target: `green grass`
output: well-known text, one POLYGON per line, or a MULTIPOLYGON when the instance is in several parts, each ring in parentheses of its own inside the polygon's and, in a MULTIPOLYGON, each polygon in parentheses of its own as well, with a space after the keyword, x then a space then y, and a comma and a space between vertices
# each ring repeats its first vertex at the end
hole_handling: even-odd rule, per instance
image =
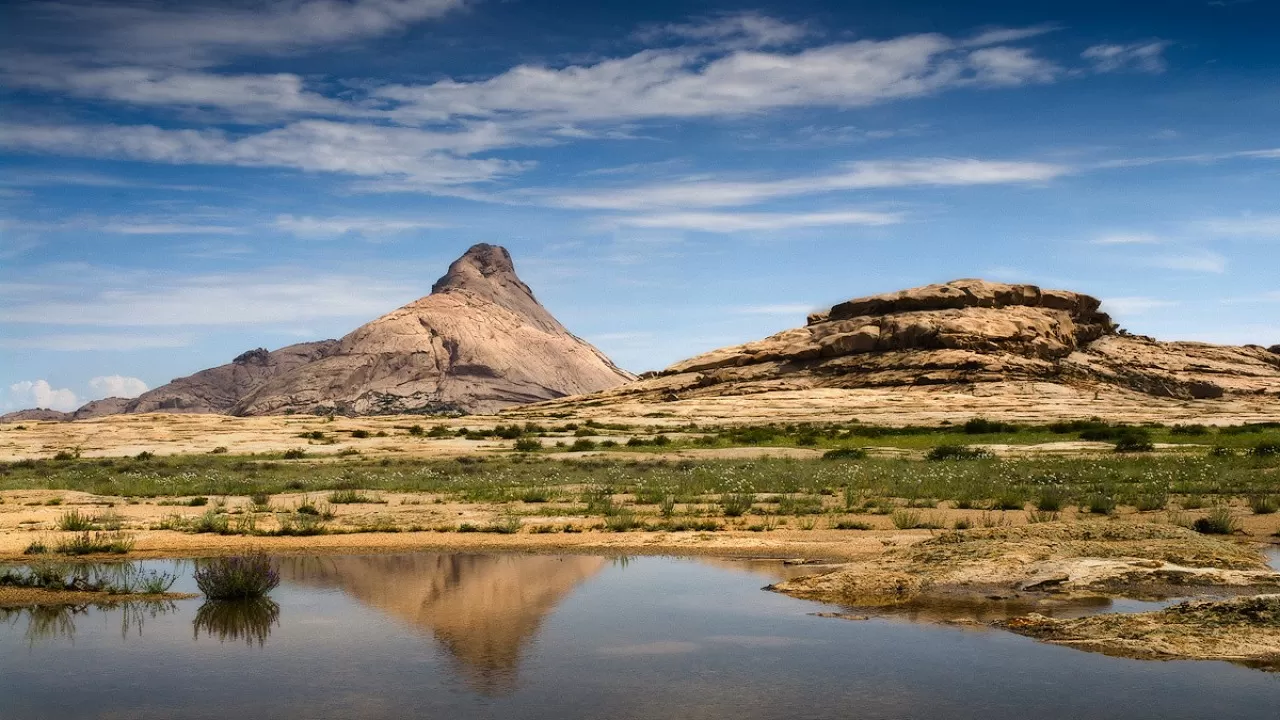
POLYGON ((133 536, 119 532, 97 532, 83 531, 72 536, 61 540, 55 545, 54 550, 57 554, 76 556, 95 554, 126 554, 133 549, 134 541, 133 536))
MULTIPOLYGON (((985 509, 1011 497, 1027 498, 1040 510, 1051 511, 1088 504, 1095 495, 1121 499, 1123 506, 1144 503, 1144 498, 1165 498, 1185 509, 1275 494, 1280 456, 1239 454, 1217 457, 1202 451, 1194 454, 1098 454, 1089 456, 978 459, 961 462, 932 462, 874 457, 847 462, 782 458, 764 459, 651 460, 624 453, 565 462, 534 454, 517 460, 517 456, 428 461, 355 457, 338 460, 282 462, 276 458, 209 454, 159 457, 143 463, 128 458, 111 461, 87 458, 68 461, 28 461, 0 464, 0 490, 45 489, 88 492, 106 496, 140 498, 268 496, 288 492, 321 493, 350 491, 431 493, 443 498, 497 503, 524 498, 580 498, 592 515, 609 515, 615 494, 635 493, 637 505, 660 505, 670 496, 672 504, 714 506, 726 494, 793 496, 795 509, 824 495, 843 493, 849 508, 875 498, 928 499, 985 509)), ((308 502, 305 512, 322 510, 308 502)))

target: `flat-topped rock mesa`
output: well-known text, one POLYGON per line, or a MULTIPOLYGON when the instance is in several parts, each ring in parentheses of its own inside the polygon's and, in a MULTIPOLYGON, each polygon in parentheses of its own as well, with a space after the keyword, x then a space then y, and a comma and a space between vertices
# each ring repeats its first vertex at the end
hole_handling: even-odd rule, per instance
POLYGON ((333 412, 358 415, 449 412, 488 413, 514 405, 603 390, 629 381, 634 377, 613 364, 603 353, 565 329, 535 298, 531 290, 517 277, 509 252, 498 246, 477 244, 454 262, 428 295, 352 331, 326 356, 268 379, 235 404, 233 414, 256 415, 289 412, 333 412))
POLYGON ((1230 395, 1280 394, 1280 356, 1259 346, 1230 347, 1191 342, 1161 342, 1121 331, 1093 297, 1079 293, 972 279, 964 279, 847 301, 809 316, 806 325, 756 341, 711 351, 673 365, 638 382, 590 397, 586 400, 657 402, 806 390, 940 386, 970 386, 1027 381, 1069 385, 1089 385, 1182 400, 1214 399, 1230 395))

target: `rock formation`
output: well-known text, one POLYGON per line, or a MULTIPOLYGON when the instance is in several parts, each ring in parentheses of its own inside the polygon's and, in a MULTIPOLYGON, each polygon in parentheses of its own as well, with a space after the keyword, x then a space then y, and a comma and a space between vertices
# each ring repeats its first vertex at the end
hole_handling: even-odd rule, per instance
POLYGON ((180 378, 129 401, 117 398, 95 401, 72 413, 33 409, 5 415, 0 421, 84 419, 108 414, 162 412, 255 415, 290 413, 388 414, 411 413, 490 413, 514 405, 603 390, 635 379, 594 347, 567 331, 535 298, 530 288, 518 278, 508 252, 502 247, 479 243, 466 251, 433 286, 431 294, 356 329, 342 339, 296 344, 273 351, 259 348, 242 353, 229 363, 180 378))
POLYGON ((34 408, 15 411, 0 416, 0 423, 21 422, 58 421, 71 420, 71 413, 67 413, 50 409, 40 408, 34 408))
POLYGON ((809 317, 806 325, 755 342, 719 349, 685 360, 640 381, 586 399, 593 401, 669 402, 696 398, 755 395, 783 391, 936 386, 969 387, 1013 381, 1095 385, 1180 400, 1214 399, 1229 395, 1280 395, 1280 357, 1258 346, 1229 347, 1189 342, 1163 342, 1122 332, 1100 308, 1100 300, 1080 293, 968 279, 846 301, 809 317))
POLYGON ((247 351, 238 356, 230 363, 212 368, 181 378, 142 394, 127 406, 123 412, 231 413, 248 394, 273 377, 291 371, 332 354, 337 347, 339 341, 326 340, 292 345, 270 352, 263 348, 247 351))
POLYGON ((612 388, 633 378, 597 350, 565 329, 538 301, 517 275, 506 249, 481 243, 467 251, 432 288, 431 294, 373 321, 345 336, 323 357, 267 379, 234 405, 233 414, 254 415, 293 412, 335 412, 345 414, 390 414, 412 412, 492 412, 514 405, 612 388))

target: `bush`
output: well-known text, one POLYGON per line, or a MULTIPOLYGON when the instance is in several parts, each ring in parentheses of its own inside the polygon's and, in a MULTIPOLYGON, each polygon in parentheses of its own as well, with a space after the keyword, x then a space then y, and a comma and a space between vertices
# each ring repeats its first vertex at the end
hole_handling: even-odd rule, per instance
POLYGON ((217 558, 202 562, 193 575, 201 592, 210 599, 217 600, 249 599, 262 597, 278 586, 280 579, 278 571, 265 553, 259 550, 246 555, 217 558))
POLYGON ((845 448, 839 448, 827 451, 822 456, 822 460, 859 460, 867 458, 867 451, 862 448, 856 448, 849 447, 845 448))
POLYGON ((1205 425, 1199 424, 1177 424, 1170 429, 1171 435, 1195 436, 1199 436, 1208 434, 1209 430, 1205 425))
POLYGON ((1210 511, 1206 517, 1195 520, 1191 528, 1198 532, 1204 534, 1217 534, 1228 535, 1233 533, 1239 529, 1239 524, 1232 514, 1229 508, 1219 507, 1210 511))
POLYGON ((1065 504, 1066 499, 1063 492, 1056 488, 1046 488, 1041 491, 1036 500, 1036 510, 1044 512, 1060 512, 1065 504))
POLYGON ((94 524, 93 519, 88 515, 77 510, 70 510, 62 515, 59 519, 57 524, 59 530, 79 532, 94 529, 94 524))
POLYGON ((1115 510, 1117 505, 1116 501, 1112 496, 1104 494, 1095 494, 1089 498, 1087 503, 1089 512, 1094 514, 1111 515, 1115 510))
POLYGON ((295 448, 284 451, 283 458, 287 460, 291 459, 300 459, 305 457, 306 453, 305 451, 299 448, 295 448))
POLYGON ((965 423, 963 427, 964 433, 972 435, 985 434, 1014 433, 1018 432, 1018 426, 1012 424, 989 420, 982 418, 972 418, 965 423))
POLYGON ((1150 432, 1141 428, 1126 428, 1118 435, 1114 448, 1115 452, 1121 453, 1142 452, 1150 452, 1154 450, 1150 432))
POLYGON ((992 457, 991 453, 981 449, 955 445, 937 445, 926 454, 926 459, 931 461, 988 459, 992 457))
POLYGON ((1250 450, 1250 455, 1256 457, 1265 457, 1280 456, 1280 442, 1260 442, 1250 450))
POLYGON ((118 532, 94 532, 84 531, 68 539, 59 542, 55 549, 56 553, 75 556, 93 554, 126 554, 133 548, 134 540, 131 536, 118 532))
POLYGON ((569 449, 570 452, 580 452, 594 450, 596 447, 596 443, 588 438, 579 438, 573 442, 569 449))
POLYGON ((543 445, 540 441, 534 438, 521 438, 516 441, 513 448, 518 452, 535 452, 542 449, 543 445))
POLYGON ((352 438, 359 439, 365 439, 370 437, 370 433, 366 430, 362 429, 358 429, 351 432, 352 438))
POLYGON ((754 501, 754 496, 749 493, 725 493, 721 496, 720 503, 723 514, 727 517, 740 517, 750 510, 754 501))
POLYGON ((1278 508, 1277 501, 1274 496, 1264 495, 1256 495, 1251 497, 1249 502, 1251 510, 1256 514, 1272 514, 1276 512, 1278 508))
MULTIPOLYGON (((408 428, 408 434, 412 436, 421 436, 425 434, 425 429, 420 425, 416 424, 408 428)), ((444 427, 442 426, 436 426, 439 427, 444 427)))

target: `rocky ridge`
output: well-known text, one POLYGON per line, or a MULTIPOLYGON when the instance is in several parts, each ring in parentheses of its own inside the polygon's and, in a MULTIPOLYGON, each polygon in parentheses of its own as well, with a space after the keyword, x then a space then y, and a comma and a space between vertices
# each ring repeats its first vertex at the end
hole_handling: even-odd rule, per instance
POLYGON ((714 350, 675 364, 638 381, 585 399, 591 402, 663 402, 816 390, 943 386, 962 387, 1018 383, 1090 386, 1178 400, 1201 400, 1237 396, 1280 396, 1280 356, 1260 346, 1230 347, 1191 342, 1163 342, 1121 331, 1092 296, 1061 290, 1043 290, 1033 285, 965 279, 851 300, 809 316, 806 325, 753 342, 714 350))

